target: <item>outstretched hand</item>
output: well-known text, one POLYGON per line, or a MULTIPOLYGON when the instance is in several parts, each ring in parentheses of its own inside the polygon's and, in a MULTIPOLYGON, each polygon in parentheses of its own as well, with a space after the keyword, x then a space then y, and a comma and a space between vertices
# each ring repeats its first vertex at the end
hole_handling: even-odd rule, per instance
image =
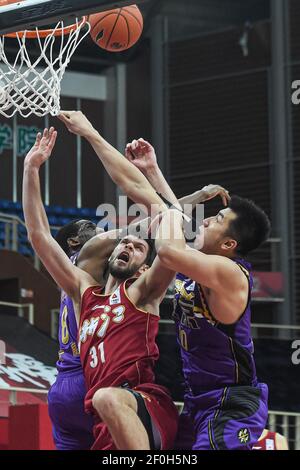
POLYGON ((142 138, 137 139, 139 140, 134 140, 126 145, 125 152, 125 157, 138 168, 141 172, 146 173, 152 169, 157 166, 157 160, 154 148, 150 143, 146 141, 142 138))
POLYGON ((201 202, 204 202, 214 198, 217 196, 220 196, 222 200, 224 206, 227 206, 231 199, 229 193, 226 189, 219 185, 218 185, 211 184, 206 186, 201 189, 201 202))
POLYGON ((24 163, 29 164, 38 168, 51 156, 53 148, 54 148, 57 137, 57 131, 52 127, 49 129, 44 129, 43 134, 38 132, 35 143, 31 149, 27 154, 24 163))
POLYGON ((91 133, 95 132, 95 130, 91 123, 84 114, 80 111, 61 111, 57 117, 62 121, 70 132, 83 137, 88 137, 91 133))

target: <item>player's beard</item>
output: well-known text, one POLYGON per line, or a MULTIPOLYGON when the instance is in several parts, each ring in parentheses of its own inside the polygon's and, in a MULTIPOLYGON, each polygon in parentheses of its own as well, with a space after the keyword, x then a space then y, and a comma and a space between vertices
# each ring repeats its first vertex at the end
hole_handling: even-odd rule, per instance
POLYGON ((125 280, 130 278, 134 276, 138 270, 140 268, 139 267, 135 265, 131 265, 131 266, 127 268, 123 268, 114 264, 115 260, 115 259, 109 261, 109 266, 108 264, 109 272, 110 274, 117 279, 121 280, 125 280))

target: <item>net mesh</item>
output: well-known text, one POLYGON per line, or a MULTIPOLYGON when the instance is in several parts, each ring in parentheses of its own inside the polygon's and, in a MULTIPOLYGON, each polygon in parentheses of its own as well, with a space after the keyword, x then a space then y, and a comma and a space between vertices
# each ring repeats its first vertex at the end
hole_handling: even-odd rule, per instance
POLYGON ((40 37, 38 28, 35 29, 36 37, 35 41, 38 45, 38 55, 31 53, 31 46, 33 39, 29 38, 26 31, 16 36, 19 48, 13 60, 9 59, 5 50, 7 38, 0 36, 0 67, 1 71, 0 82, 0 114, 10 118, 17 112, 25 118, 32 114, 39 116, 45 116, 46 114, 57 115, 60 111, 61 80, 75 50, 90 31, 90 26, 88 22, 76 19, 73 29, 67 34, 64 30, 64 21, 59 22, 53 30, 44 38, 40 37), (60 29, 60 34, 56 35, 60 29))

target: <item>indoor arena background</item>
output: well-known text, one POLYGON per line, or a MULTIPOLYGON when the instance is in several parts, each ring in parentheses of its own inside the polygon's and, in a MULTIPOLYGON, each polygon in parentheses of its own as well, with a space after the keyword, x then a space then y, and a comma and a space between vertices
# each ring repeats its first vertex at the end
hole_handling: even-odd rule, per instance
MULTIPOLYGON (((223 185, 231 193, 254 199, 270 216, 272 223, 272 237, 250 258, 255 272, 252 313, 255 354, 259 379, 269 385, 269 428, 286 435, 291 449, 300 449, 300 232, 300 107, 297 101, 297 82, 300 78, 300 5, 298 0, 273 1, 269 0, 158 0, 141 4, 145 24, 142 39, 128 51, 114 54, 101 50, 89 38, 82 43, 71 61, 62 84, 61 109, 82 109, 105 138, 123 152, 127 142, 142 137, 154 144, 160 165, 177 196, 181 197, 211 183, 223 185)), ((53 117, 23 119, 17 116, 11 119, 0 118, 0 330, 1 334, 0 393, 0 448, 52 448, 46 416, 38 439, 32 430, 39 404, 46 401, 46 393, 55 377, 59 291, 33 254, 27 239, 21 201, 21 187, 24 156, 34 142, 37 130, 54 124, 58 131, 58 140, 53 156, 42 170, 42 194, 53 233, 72 219, 89 218, 101 224, 101 214, 95 211, 101 203, 116 203, 118 194, 89 145, 67 132, 62 123, 53 117), (28 431, 23 434, 21 443, 18 428, 9 421, 20 412, 16 404, 32 404, 26 411, 28 431)), ((157 372, 158 381, 170 388, 176 401, 180 403, 183 397, 182 381, 172 319, 172 289, 161 306, 160 357, 157 372)), ((205 207, 205 216, 211 215, 219 205, 212 201, 205 207)))

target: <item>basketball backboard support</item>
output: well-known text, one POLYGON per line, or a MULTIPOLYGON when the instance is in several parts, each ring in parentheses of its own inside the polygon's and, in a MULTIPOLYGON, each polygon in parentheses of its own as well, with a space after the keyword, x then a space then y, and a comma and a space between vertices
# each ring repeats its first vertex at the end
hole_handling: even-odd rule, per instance
POLYGON ((133 4, 141 4, 147 0, 55 0, 26 0, 26 1, 15 3, 0 7, 0 35, 16 31, 29 30, 46 25, 58 23, 58 21, 79 18, 86 15, 116 8, 123 7, 133 4))

